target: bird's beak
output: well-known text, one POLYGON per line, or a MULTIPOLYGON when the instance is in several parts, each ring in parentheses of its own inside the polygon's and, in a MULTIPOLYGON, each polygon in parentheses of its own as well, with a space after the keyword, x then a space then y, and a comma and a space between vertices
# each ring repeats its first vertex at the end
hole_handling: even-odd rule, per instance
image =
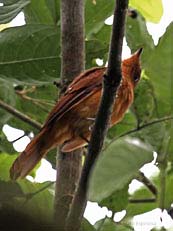
POLYGON ((135 53, 134 55, 138 57, 140 57, 140 56, 142 52, 143 48, 139 48, 135 53))

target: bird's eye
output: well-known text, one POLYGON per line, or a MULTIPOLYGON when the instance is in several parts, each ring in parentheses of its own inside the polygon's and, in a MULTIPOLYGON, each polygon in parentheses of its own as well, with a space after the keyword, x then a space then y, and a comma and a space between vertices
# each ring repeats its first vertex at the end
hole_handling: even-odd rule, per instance
POLYGON ((134 78, 134 82, 137 82, 139 79, 140 78, 139 75, 135 75, 134 78))

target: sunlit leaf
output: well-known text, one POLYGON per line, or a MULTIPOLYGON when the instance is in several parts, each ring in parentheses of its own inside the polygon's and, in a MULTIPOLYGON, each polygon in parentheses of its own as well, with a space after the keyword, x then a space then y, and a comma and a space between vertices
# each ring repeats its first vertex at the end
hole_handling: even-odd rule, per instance
POLYGON ((162 2, 161 0, 143 0, 142 3, 140 1, 136 0, 130 0, 129 5, 136 9, 140 11, 141 14, 145 17, 147 21, 150 21, 154 23, 158 23, 159 22, 161 18, 163 13, 163 9, 162 2))

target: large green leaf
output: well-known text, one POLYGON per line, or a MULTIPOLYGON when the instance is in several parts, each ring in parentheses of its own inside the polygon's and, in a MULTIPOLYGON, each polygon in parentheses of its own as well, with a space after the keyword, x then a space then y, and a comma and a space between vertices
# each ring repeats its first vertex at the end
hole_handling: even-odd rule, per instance
POLYGON ((19 12, 23 10, 22 9, 30 3, 30 0, 4 0, 0 2, 3 2, 3 6, 0 6, 0 24, 8 23, 9 22, 15 17, 16 17, 19 12))
MULTIPOLYGON (((41 222, 43 224, 47 222, 52 222, 53 214, 53 194, 50 190, 51 185, 50 182, 40 183, 34 183, 27 180, 19 180, 15 183, 9 179, 9 170, 13 161, 16 157, 16 155, 9 155, 1 152, 0 157, 0 200, 1 206, 7 209, 9 208, 18 212, 23 212, 27 216, 31 217, 33 220, 41 222)), ((1 207, 0 210, 1 213, 1 207)))
MULTIPOLYGON (((27 197, 23 199, 26 201, 25 206, 25 211, 27 211, 27 213, 32 215, 32 216, 41 220, 42 222, 45 219, 52 221, 53 217, 53 192, 52 194, 49 190, 49 187, 46 189, 42 191, 40 190, 46 187, 48 185, 50 185, 50 182, 38 183, 32 183, 26 180, 22 180, 18 182, 22 190, 25 195, 28 195, 28 200, 27 197), (36 194, 34 195, 31 194, 36 194), (31 195, 31 199, 30 197, 31 195)), ((20 206, 16 205, 19 210, 20 208, 20 206)))
MULTIPOLYGON (((95 33, 102 29, 104 22, 107 18, 113 14, 113 12, 115 5, 115 1, 111 0, 108 1, 104 0, 87 0, 86 3, 85 7, 86 29, 86 34, 88 38, 92 33, 95 33)), ((130 0, 129 5, 130 3, 130 6, 140 11, 141 14, 145 17, 147 21, 158 22, 160 19, 163 13, 162 5, 161 0, 151 0, 153 1, 148 0, 144 0, 142 3, 137 0, 130 0), (152 6, 154 5, 155 7, 152 6)))
POLYGON ((3 75, 4 78, 16 79, 22 82, 38 82, 42 81, 49 82, 54 78, 58 77, 59 70, 60 54, 59 33, 56 27, 49 25, 26 25, 24 26, 7 29, 1 32, 0 45, 1 52, 0 55, 0 75, 3 75))
POLYGON ((166 132, 165 124, 163 121, 162 123, 154 124, 147 127, 141 130, 135 134, 133 135, 136 137, 140 138, 146 144, 148 144, 152 146, 154 151, 158 152, 159 153, 163 147, 162 147, 164 140, 166 132))
POLYGON ((162 2, 161 0, 143 0, 142 3, 140 1, 136 0, 130 0, 129 5, 136 9, 140 11, 141 14, 145 17, 147 21, 150 21, 154 23, 158 23, 160 20, 163 13, 163 9, 162 2))
POLYGON ((8 203, 9 201, 13 202, 11 201, 17 197, 23 197, 24 195, 24 194, 21 189, 19 185, 15 182, 9 182, 1 181, 0 179, 0 201, 1 205, 4 203, 8 203))
POLYGON ((132 129, 135 129, 133 128, 137 127, 137 122, 135 117, 133 113, 129 110, 125 115, 122 121, 117 124, 111 128, 109 129, 107 137, 112 140, 119 136, 120 135, 121 135, 132 129))
POLYGON ((107 25, 104 24, 101 30, 92 33, 92 36, 88 39, 86 41, 86 68, 90 68, 97 65, 96 62, 96 58, 99 58, 103 60, 103 64, 106 64, 108 56, 109 44, 110 40, 111 26, 107 25))
POLYGON ((115 213, 116 212, 122 211, 123 210, 127 207, 128 203, 128 185, 124 185, 126 186, 121 189, 116 191, 108 197, 102 200, 99 204, 101 207, 106 207, 110 210, 115 213))
MULTIPOLYGON (((8 29, 1 32, 0 45, 1 52, 0 55, 0 98, 7 103, 16 108, 20 111, 27 114, 32 118, 37 120, 43 122, 48 112, 52 107, 57 96, 57 90, 55 86, 53 86, 53 79, 59 77, 60 68, 59 47, 59 35, 58 30, 54 26, 36 25, 28 25, 20 27, 8 29), (28 92, 25 96, 29 97, 32 99, 21 98, 21 95, 16 95, 16 91, 23 90, 29 91, 27 90, 34 85, 36 89, 28 92)), ((1 109, 1 124, 9 122, 12 126, 25 129, 26 130, 30 129, 30 127, 16 119, 9 121, 12 117, 1 109)))
POLYGON ((106 19, 107 18, 113 14, 113 12, 115 1, 113 0, 108 0, 110 1, 104 0, 98 0, 94 1, 90 0, 87 0, 85 6, 85 22, 86 35, 87 37, 94 33, 98 32, 103 26, 106 19))
POLYGON ((2 129, 0 132, 0 153, 4 153, 13 154, 15 153, 15 151, 13 147, 12 143, 10 143, 7 139, 7 138, 3 132, 2 133, 2 129))
MULTIPOLYGON (((1 165, 0 172, 0 180, 5 181, 10 181, 10 169, 12 165, 12 164, 18 155, 15 154, 11 155, 10 155, 6 153, 0 153, 0 167, 1 165)), ((35 176, 36 171, 40 165, 40 164, 41 163, 37 164, 33 170, 32 170, 30 174, 31 176, 35 176)))
POLYGON ((83 219, 81 227, 81 231, 95 231, 97 230, 93 227, 95 226, 93 226, 85 219, 83 219))
MULTIPOLYGON (((128 218, 137 215, 150 211, 158 207, 157 202, 149 202, 147 203, 129 203, 126 209, 127 214, 126 215, 128 218)), ((153 196, 151 192, 145 187, 143 187, 139 189, 131 196, 131 199, 135 200, 142 199, 148 199, 153 198, 153 196)))
POLYGON ((89 197, 91 201, 97 201, 99 202, 105 198, 109 197, 112 193, 123 188, 135 175, 141 166, 142 166, 146 163, 151 161, 153 158, 152 151, 147 147, 143 144, 137 145, 125 139, 121 139, 114 142, 106 148, 103 152, 98 161, 93 172, 91 179, 90 190, 89 197))
POLYGON ((145 77, 141 79, 140 82, 135 90, 134 101, 131 108, 132 112, 134 113, 138 123, 138 125, 140 125, 149 121, 154 117, 154 112, 156 107, 155 102, 153 90, 153 87, 150 80, 147 78, 145 77))
POLYGON ((59 6, 60 2, 59 0, 39 0, 39 5, 37 1, 33 0, 31 0, 31 2, 24 10, 26 23, 29 24, 57 24, 57 23, 60 19, 60 10, 59 6))
POLYGON ((151 35, 149 35, 146 25, 146 22, 144 18, 139 14, 138 15, 136 18, 127 17, 127 24, 125 32, 125 34, 128 46, 131 48, 132 52, 135 52, 138 48, 142 47, 143 48, 142 59, 142 67, 145 67, 146 63, 147 63, 152 51, 153 51, 154 47, 154 44, 151 35))
MULTIPOLYGON (((0 215, 1 228, 5 222, 7 218, 10 223, 6 222, 6 227, 10 230, 28 230, 26 231, 33 230, 54 230, 53 217, 53 195, 46 186, 51 184, 47 182, 39 184, 40 183, 33 183, 23 180, 17 183, 7 182, 0 182, 0 190, 1 188, 0 195, 5 197, 5 199, 1 201, 0 215), (10 191, 4 191, 9 189, 10 191), (3 194, 6 192, 6 196, 3 194), (2 190, 2 185, 4 187, 2 190), (19 226, 20 223, 20 228, 19 226)), ((4 199, 1 196, 0 199, 4 199)))
POLYGON ((1 165, 0 170, 0 180, 7 181, 9 181, 10 177, 9 179, 9 170, 14 160, 16 159, 17 155, 9 155, 5 153, 0 153, 0 167, 1 165))
POLYGON ((150 78, 154 87, 154 91, 157 98, 157 100, 158 112, 159 116, 164 115, 169 115, 171 112, 173 103, 173 99, 172 95, 173 89, 172 75, 173 71, 172 61, 173 57, 173 49, 171 49, 172 40, 173 28, 173 23, 171 23, 167 29, 165 33, 160 40, 158 45, 152 53, 151 51, 150 58, 149 57, 148 60, 147 64, 145 68, 146 73, 150 78))
POLYGON ((103 218, 105 219, 100 220, 97 222, 96 223, 94 226, 95 226, 96 230, 103 231, 129 231, 134 229, 128 224, 115 223, 112 219, 108 218, 103 218))

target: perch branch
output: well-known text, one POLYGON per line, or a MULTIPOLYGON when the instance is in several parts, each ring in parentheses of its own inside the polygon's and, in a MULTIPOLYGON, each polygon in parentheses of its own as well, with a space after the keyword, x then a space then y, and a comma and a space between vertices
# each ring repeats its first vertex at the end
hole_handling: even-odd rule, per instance
POLYGON ((113 25, 111 42, 109 54, 108 67, 107 72, 104 77, 103 92, 99 109, 97 114, 90 141, 86 158, 82 172, 78 188, 73 201, 70 213, 68 218, 67 225, 67 231, 79 231, 84 211, 86 206, 88 189, 90 175, 96 161, 99 155, 103 145, 104 138, 106 134, 108 127, 108 123, 111 113, 117 89, 121 81, 121 60, 122 46, 124 33, 125 19, 126 13, 128 6, 128 0, 117 0, 115 9, 114 14, 114 18, 113 25), (97 137, 97 139, 94 138, 97 137))

